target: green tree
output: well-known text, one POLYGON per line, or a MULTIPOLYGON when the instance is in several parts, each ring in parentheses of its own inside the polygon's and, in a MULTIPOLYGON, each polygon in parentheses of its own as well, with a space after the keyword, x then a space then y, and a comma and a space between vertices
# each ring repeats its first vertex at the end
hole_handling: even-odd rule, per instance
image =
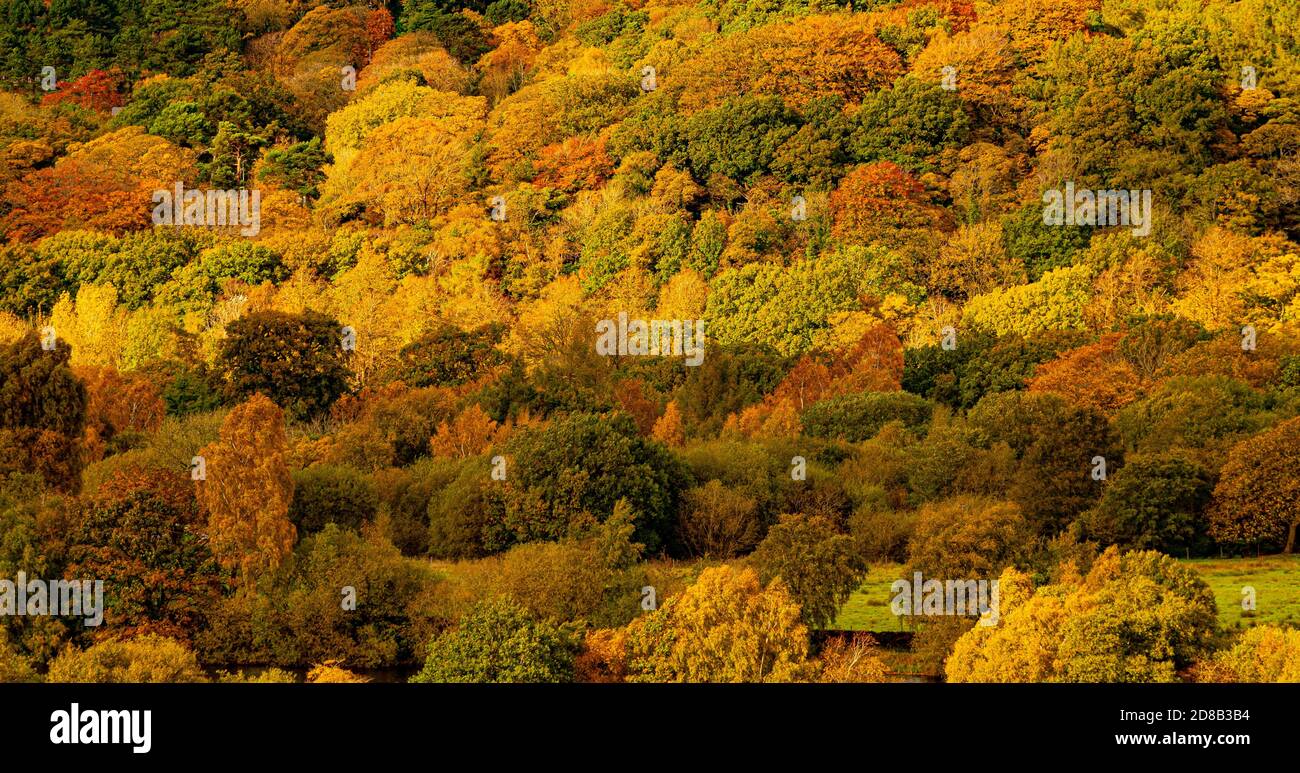
POLYGON ((825 628, 834 622, 840 609, 862 582, 867 572, 867 562, 857 551, 852 538, 838 532, 828 520, 819 516, 785 515, 773 526, 751 557, 765 583, 780 577, 801 609, 803 622, 811 628, 825 628))
POLYGON ((263 246, 240 240, 210 248, 202 252, 199 259, 202 272, 213 281, 235 278, 251 285, 267 282, 278 283, 289 277, 289 271, 279 254, 263 246))
POLYGON ((1104 415, 1091 408, 1069 408, 1058 423, 1040 427, 1034 442, 1021 457, 1009 494, 1021 507, 1027 519, 1041 535, 1059 534, 1071 521, 1094 503, 1101 494, 1101 486, 1096 476, 1104 463, 1108 476, 1120 469, 1123 461, 1122 452, 1104 415))
POLYGON ((1096 508, 1086 514, 1084 521, 1088 535, 1104 544, 1113 544, 1142 549, 1154 549, 1177 554, 1196 547, 1206 541, 1207 524, 1205 513, 1212 489, 1211 473, 1195 463, 1177 456, 1135 456, 1126 460, 1125 466, 1110 479, 1096 508))
POLYGON ((1061 397, 1051 394, 1010 391, 988 395, 968 413, 969 422, 983 443, 990 445, 1004 441, 1018 457, 1018 464, 1009 494, 1038 533, 1049 535, 1057 534, 1071 521, 1094 503, 1101 495, 1102 480, 1094 477, 1094 471, 1100 469, 1096 457, 1104 459, 1108 476, 1122 466, 1122 451, 1105 416, 1093 409, 1070 407, 1061 397))
POLYGON ((258 172, 259 180, 313 199, 320 196, 319 186, 326 178, 322 168, 331 160, 323 149, 320 137, 314 137, 309 140, 269 150, 262 156, 262 164, 258 172))
POLYGON ((1035 282, 1049 271, 1071 265, 1075 254, 1080 252, 1088 246, 1090 235, 1089 228, 1081 226, 1052 226, 1043 224, 1043 207, 1034 202, 1003 219, 1003 246, 1008 258, 1023 263, 1030 281, 1035 282))
POLYGON ((425 563, 407 560, 377 531, 368 529, 362 534, 329 523, 321 531, 303 538, 278 571, 268 576, 256 592, 244 591, 225 597, 209 611, 209 625, 195 634, 195 645, 205 663, 233 665, 268 663, 284 667, 302 667, 338 659, 358 668, 386 668, 414 662, 424 654, 430 616, 429 596, 438 578, 425 563))
POLYGON ((573 679, 573 663, 577 648, 576 638, 548 620, 538 620, 514 602, 499 599, 479 603, 451 630, 439 636, 430 644, 428 657, 423 668, 411 681, 421 683, 467 682, 477 683, 508 683, 567 682, 573 679))
POLYGON ((493 368, 505 362, 506 358, 495 346, 501 341, 504 330, 501 325, 487 325, 467 332, 452 325, 444 324, 402 348, 398 354, 399 363, 393 366, 392 375, 412 387, 459 385, 483 376, 493 368))
POLYGON ((1116 418, 1116 428, 1127 446, 1143 452, 1158 453, 1181 449, 1205 449, 1207 460, 1220 458, 1231 442, 1264 429, 1272 418, 1266 410, 1265 396, 1242 381, 1226 376, 1210 375, 1206 376, 1175 376, 1159 383, 1143 398, 1123 408, 1116 418))
POLYGON ((47 486, 70 491, 78 489, 81 464, 78 443, 85 426, 87 397, 84 385, 76 378, 68 364, 72 351, 64 341, 55 339, 55 349, 45 350, 36 333, 29 333, 14 341, 0 345, 0 475, 18 472, 35 472, 41 474, 47 486))
POLYGON ((865 99, 854 117, 853 131, 849 145, 856 163, 868 163, 883 160, 892 161, 914 172, 928 170, 943 149, 960 145, 968 134, 970 123, 955 92, 945 91, 936 83, 928 83, 912 77, 900 78, 891 88, 875 91, 865 99))
POLYGON ((864 392, 836 397, 815 403, 807 408, 800 417, 806 435, 813 437, 834 438, 857 442, 873 437, 886 424, 892 421, 900 421, 909 428, 916 429, 929 422, 934 407, 928 400, 906 392, 864 392))
POLYGON ((760 97, 742 97, 728 101, 719 107, 694 114, 684 124, 684 138, 691 169, 696 179, 707 181, 713 175, 720 175, 745 184, 767 171, 782 144, 797 132, 799 118, 776 96, 760 97))
POLYGON ((293 473, 294 493, 288 516, 295 526, 300 537, 320 531, 330 522, 346 529, 359 530, 364 523, 373 522, 377 513, 379 498, 374 484, 368 476, 350 467, 336 465, 318 464, 293 473))
POLYGON ((710 343, 707 355, 699 367, 686 368, 685 378, 673 396, 688 425, 698 427, 702 434, 715 434, 721 429, 726 417, 760 401, 779 384, 792 363, 775 353, 770 347, 759 344, 741 344, 726 346, 710 343))
POLYGON ((323 413, 346 391, 348 374, 342 342, 342 326, 325 315, 309 311, 299 315, 271 311, 252 313, 229 324, 218 358, 218 364, 233 395, 242 399, 259 392, 265 394, 296 418, 309 418, 323 413))
POLYGON ((506 529, 519 541, 565 536, 586 512, 603 522, 621 498, 637 504, 638 520, 634 539, 652 552, 660 549, 670 537, 684 477, 680 464, 665 447, 643 438, 627 415, 598 416, 590 414, 574 414, 555 420, 543 428, 526 430, 511 438, 503 454, 510 460, 507 482, 509 486, 506 529))
POLYGON ((230 188, 245 187, 260 149, 268 143, 267 135, 243 130, 228 121, 219 121, 218 129, 209 146, 210 161, 201 168, 209 182, 220 188, 230 188))

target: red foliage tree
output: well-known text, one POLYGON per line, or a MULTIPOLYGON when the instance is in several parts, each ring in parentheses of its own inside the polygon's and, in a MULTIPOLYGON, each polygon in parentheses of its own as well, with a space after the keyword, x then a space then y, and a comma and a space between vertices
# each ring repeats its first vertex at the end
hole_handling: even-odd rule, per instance
POLYGON ((932 227, 937 224, 939 213, 926 199, 925 189, 917 179, 893 162, 882 161, 857 167, 844 178, 830 197, 834 219, 833 231, 838 237, 868 240, 897 229, 911 229, 932 227))
POLYGON ((111 112, 112 108, 123 105, 125 100, 121 91, 124 80, 121 72, 114 68, 110 70, 93 69, 64 87, 44 96, 42 100, 42 105, 54 105, 68 103, 74 104, 103 113, 111 112))

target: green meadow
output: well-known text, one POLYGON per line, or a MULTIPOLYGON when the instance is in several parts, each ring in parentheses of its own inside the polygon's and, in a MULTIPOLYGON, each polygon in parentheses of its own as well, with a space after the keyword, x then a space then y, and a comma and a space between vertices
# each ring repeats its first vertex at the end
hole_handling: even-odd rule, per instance
POLYGON ((1300 627, 1300 555, 1277 555, 1256 558, 1216 559, 1195 559, 1185 562, 1199 571, 1214 591, 1221 628, 1229 629, 1263 623, 1269 623, 1300 627), (1243 588, 1254 588, 1256 609, 1252 612, 1243 609, 1243 588))
MULTIPOLYGON (((1221 628, 1232 629, 1262 623, 1300 626, 1300 555, 1276 555, 1257 558, 1194 559, 1184 561, 1200 573, 1214 592, 1221 628), (1255 593, 1255 611, 1243 610, 1243 588, 1253 588, 1255 593)), ((894 616, 890 610, 892 581, 905 576, 902 564, 878 564, 871 567, 866 580, 843 607, 834 625, 834 629, 891 632, 907 630, 900 617, 894 616)))

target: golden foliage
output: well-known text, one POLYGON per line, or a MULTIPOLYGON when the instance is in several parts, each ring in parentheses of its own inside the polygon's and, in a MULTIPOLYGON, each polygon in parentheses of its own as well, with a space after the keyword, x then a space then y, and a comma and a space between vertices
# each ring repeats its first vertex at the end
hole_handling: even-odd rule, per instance
POLYGON ((676 401, 670 401, 661 417, 654 423, 652 435, 655 439, 673 448, 679 448, 685 445, 685 433, 681 415, 677 405, 676 401))
POLYGON ((820 669, 816 681, 826 683, 882 683, 888 681, 889 668, 881 658, 874 638, 864 633, 856 633, 848 640, 837 637, 831 638, 816 661, 820 669))
POLYGON ((370 679, 341 667, 341 660, 331 659, 320 663, 314 664, 308 672, 306 679, 307 683, 368 683, 370 679))
POLYGON ((796 681, 805 671, 808 652, 808 631, 800 621, 800 610, 778 578, 764 590, 754 569, 723 566, 704 569, 695 584, 667 601, 656 611, 639 617, 628 628, 629 681, 698 682, 771 682, 796 681))
POLYGON ((1098 342, 1060 353, 1055 360, 1039 365, 1028 384, 1030 392, 1051 392, 1062 395, 1073 405, 1093 407, 1110 414, 1138 398, 1143 385, 1141 378, 1131 364, 1119 354, 1117 347, 1123 337, 1122 332, 1105 335, 1098 342))
POLYGON ((450 424, 444 421, 439 425, 436 433, 430 442, 430 450, 435 457, 463 458, 486 452, 498 438, 499 426, 479 405, 472 404, 461 412, 450 424))
POLYGON ((246 581, 274 568, 292 551, 297 531, 287 516, 293 492, 293 482, 286 462, 287 446, 283 411, 265 396, 258 394, 231 410, 222 423, 219 441, 205 446, 198 454, 206 459, 206 479, 196 483, 199 502, 208 519, 207 532, 213 554, 226 566, 238 568, 246 581))

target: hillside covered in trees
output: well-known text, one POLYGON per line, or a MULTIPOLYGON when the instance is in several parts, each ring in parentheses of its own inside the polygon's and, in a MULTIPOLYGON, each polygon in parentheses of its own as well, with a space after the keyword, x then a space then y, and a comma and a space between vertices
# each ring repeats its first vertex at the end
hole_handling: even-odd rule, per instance
MULTIPOLYGON (((103 624, 51 610, 0 615, 0 681, 363 680, 365 671, 399 671, 417 681, 886 681, 904 670, 959 681, 1300 681, 1300 619, 1231 626, 1193 559, 1297 553, 1300 506, 1300 5, 1286 0, 1000 0, 409 0, 355 4, 290 0, 0 0, 0 577, 103 581, 103 624), (898 622, 912 637, 887 649, 865 632, 836 633, 842 608, 867 580, 997 582, 996 617, 913 609, 898 622)), ((1241 590, 1249 612, 1279 600, 1241 590)))

